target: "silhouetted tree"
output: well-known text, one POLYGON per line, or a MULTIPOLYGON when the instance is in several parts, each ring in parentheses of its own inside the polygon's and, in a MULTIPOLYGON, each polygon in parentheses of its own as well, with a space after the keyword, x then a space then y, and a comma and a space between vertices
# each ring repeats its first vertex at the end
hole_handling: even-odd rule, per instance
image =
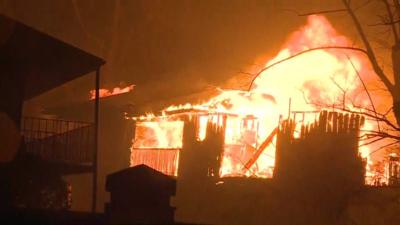
MULTIPOLYGON (((314 12, 300 13, 296 12, 298 16, 306 16, 318 14, 341 13, 347 13, 350 17, 365 48, 360 48, 352 46, 319 46, 314 48, 310 48, 273 63, 262 69, 258 73, 254 74, 254 77, 249 86, 249 90, 251 90, 254 82, 258 76, 267 70, 277 65, 294 58, 313 51, 328 49, 336 49, 361 52, 366 55, 370 62, 375 73, 384 86, 385 90, 389 93, 392 98, 392 103, 390 109, 384 112, 378 112, 373 103, 369 91, 349 57, 349 60, 359 77, 363 86, 369 97, 371 102, 371 107, 367 108, 354 105, 350 110, 343 102, 343 106, 339 108, 335 105, 319 105, 320 108, 333 108, 350 113, 358 113, 378 122, 378 130, 369 130, 363 137, 367 144, 371 144, 386 139, 392 139, 393 141, 375 150, 376 151, 392 146, 397 146, 400 142, 400 4, 398 0, 393 0, 392 4, 387 0, 377 0, 385 6, 386 14, 378 16, 382 21, 372 26, 388 26, 393 37, 392 47, 389 49, 392 63, 392 73, 385 71, 382 65, 378 60, 377 52, 372 46, 369 39, 366 34, 364 29, 365 25, 359 19, 356 14, 357 10, 373 2, 368 0, 356 6, 349 0, 341 0, 345 8, 323 10, 314 12), (395 121, 389 118, 389 113, 393 113, 395 121)), ((316 105, 313 101, 308 103, 316 105)), ((345 102, 345 92, 343 99, 345 102)))

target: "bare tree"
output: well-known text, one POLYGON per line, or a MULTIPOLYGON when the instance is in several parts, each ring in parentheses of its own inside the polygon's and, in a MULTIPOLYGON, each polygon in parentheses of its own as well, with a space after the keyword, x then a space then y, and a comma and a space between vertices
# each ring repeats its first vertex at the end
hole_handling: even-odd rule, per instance
POLYGON ((358 48, 351 46, 321 46, 303 51, 297 53, 289 57, 276 62, 260 70, 254 77, 250 84, 249 89, 252 89, 253 83, 261 73, 279 64, 308 52, 327 49, 338 49, 348 51, 356 51, 365 54, 369 60, 375 73, 384 86, 386 90, 392 98, 392 103, 390 109, 385 112, 378 112, 375 107, 370 94, 358 71, 356 71, 371 103, 371 108, 362 107, 355 104, 350 100, 352 107, 350 108, 345 106, 346 98, 346 90, 336 84, 343 94, 342 102, 342 106, 335 105, 329 106, 325 104, 317 105, 321 103, 309 103, 326 108, 333 108, 351 113, 359 113, 377 122, 378 126, 377 130, 367 132, 366 135, 367 143, 373 143, 388 138, 393 139, 393 142, 388 144, 386 147, 399 144, 400 142, 400 4, 398 0, 388 1, 390 0, 376 0, 382 3, 386 12, 384 16, 380 15, 380 22, 371 26, 386 26, 390 28, 390 32, 394 41, 390 44, 391 48, 389 49, 392 62, 392 74, 387 74, 378 60, 377 53, 372 47, 371 42, 367 36, 364 28, 365 24, 360 21, 356 14, 357 10, 373 1, 369 0, 355 7, 350 0, 342 0, 344 8, 323 10, 313 12, 303 13, 299 13, 293 10, 288 10, 296 13, 299 16, 306 16, 318 14, 337 13, 347 13, 351 19, 362 42, 364 48, 358 48), (394 122, 387 117, 392 111, 396 121, 394 122), (393 75, 393 81, 389 78, 393 75))
POLYGON ((400 27, 400 5, 398 0, 393 0, 393 6, 389 4, 388 0, 380 0, 385 6, 387 13, 387 15, 381 17, 382 22, 381 24, 386 26, 390 26, 392 33, 394 42, 392 44, 391 53, 393 78, 393 82, 390 82, 389 75, 384 72, 381 65, 378 62, 376 54, 371 46, 369 39, 365 33, 360 21, 356 15, 354 10, 351 5, 351 0, 343 0, 343 3, 355 26, 367 52, 368 57, 376 74, 383 83, 387 90, 391 95, 393 100, 392 109, 396 119, 397 125, 398 127, 400 124, 400 41, 399 37, 400 27))

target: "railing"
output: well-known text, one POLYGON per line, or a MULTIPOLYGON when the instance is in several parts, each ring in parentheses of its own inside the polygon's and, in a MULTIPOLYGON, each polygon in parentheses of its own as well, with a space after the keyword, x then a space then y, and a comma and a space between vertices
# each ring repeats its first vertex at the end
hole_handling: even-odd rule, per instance
POLYGON ((25 150, 28 152, 47 160, 60 161, 74 163, 90 163, 92 160, 94 145, 94 128, 93 123, 82 122, 53 119, 26 117, 21 119, 21 131, 25 141, 25 150))

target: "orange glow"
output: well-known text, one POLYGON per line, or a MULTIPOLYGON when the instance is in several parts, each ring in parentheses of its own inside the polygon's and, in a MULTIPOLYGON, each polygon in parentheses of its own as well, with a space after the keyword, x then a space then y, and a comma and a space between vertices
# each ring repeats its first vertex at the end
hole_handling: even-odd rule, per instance
MULTIPOLYGON (((107 97, 121 94, 130 92, 133 90, 134 86, 135 85, 130 85, 124 88, 116 87, 111 90, 105 89, 99 89, 99 96, 100 98, 104 98, 107 97)), ((91 90, 90 93, 90 100, 96 99, 95 98, 96 92, 95 90, 91 90)))
POLYGON ((151 121, 138 123, 136 126, 136 139, 132 146, 135 148, 182 148, 182 141, 183 121, 175 121, 159 120, 155 122, 151 121))
MULTIPOLYGON (((372 79, 375 75, 366 56, 359 52, 343 49, 320 49, 322 50, 311 51, 276 65, 261 73, 249 91, 234 90, 224 91, 202 104, 194 105, 189 104, 165 108, 164 113, 180 109, 191 109, 204 110, 210 113, 222 112, 234 115, 228 117, 226 124, 225 143, 225 149, 220 172, 220 176, 245 176, 272 177, 275 160, 275 144, 268 145, 250 169, 244 169, 244 164, 250 159, 254 152, 273 131, 277 126, 280 118, 288 118, 288 105, 291 101, 291 111, 304 111, 317 112, 322 109, 344 108, 353 109, 353 104, 370 109, 370 102, 362 86, 357 73, 361 74, 364 81, 372 79)), ((337 33, 324 16, 308 16, 307 24, 291 34, 277 55, 263 66, 267 67, 274 63, 308 49, 326 46, 352 46, 352 42, 344 36, 337 33)), ((316 113, 309 113, 295 117, 297 123, 309 123, 314 122, 316 113)), ((213 117, 200 116, 199 139, 204 139, 207 120, 213 117)), ((368 171, 371 164, 369 156, 370 150, 368 146, 362 146, 359 150, 361 155, 368 159, 368 171)), ((376 123, 366 120, 365 129, 374 129, 376 123)), ((148 126, 155 133, 164 123, 157 123, 156 127, 148 126)), ((154 120, 154 116, 140 118, 150 118, 154 120)))

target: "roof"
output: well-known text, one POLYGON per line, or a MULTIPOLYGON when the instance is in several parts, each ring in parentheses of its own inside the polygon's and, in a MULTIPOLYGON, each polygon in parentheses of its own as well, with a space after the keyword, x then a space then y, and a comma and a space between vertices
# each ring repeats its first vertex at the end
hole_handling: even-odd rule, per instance
MULTIPOLYGON (((134 91, 117 95, 101 98, 100 97, 101 107, 104 108, 112 108, 117 109, 121 112, 127 112, 127 107, 131 108, 134 112, 128 112, 133 113, 132 116, 138 116, 143 115, 149 112, 157 113, 169 106, 174 105, 183 105, 187 103, 196 104, 203 102, 211 97, 219 94, 219 90, 215 89, 206 89, 203 91, 184 96, 169 98, 164 98, 160 99, 156 97, 145 98, 148 90, 140 86, 135 86, 134 91)), ((72 104, 66 104, 61 102, 57 105, 49 106, 45 107, 45 113, 57 115, 65 119, 80 118, 80 120, 88 120, 85 116, 90 115, 90 113, 93 109, 93 104, 89 97, 85 101, 70 103, 72 104)))
POLYGON ((24 99, 26 100, 41 94, 64 83, 72 80, 95 70, 105 63, 104 59, 99 58, 80 49, 57 39, 37 30, 8 17, 0 14, 0 57, 1 61, 17 69, 17 75, 24 77, 24 99))
POLYGON ((107 176, 106 185, 106 190, 110 191, 117 190, 121 188, 126 188, 132 190, 140 186, 145 187, 149 189, 160 189, 171 194, 175 194, 176 179, 170 176, 164 174, 146 165, 143 164, 127 168, 107 176))

